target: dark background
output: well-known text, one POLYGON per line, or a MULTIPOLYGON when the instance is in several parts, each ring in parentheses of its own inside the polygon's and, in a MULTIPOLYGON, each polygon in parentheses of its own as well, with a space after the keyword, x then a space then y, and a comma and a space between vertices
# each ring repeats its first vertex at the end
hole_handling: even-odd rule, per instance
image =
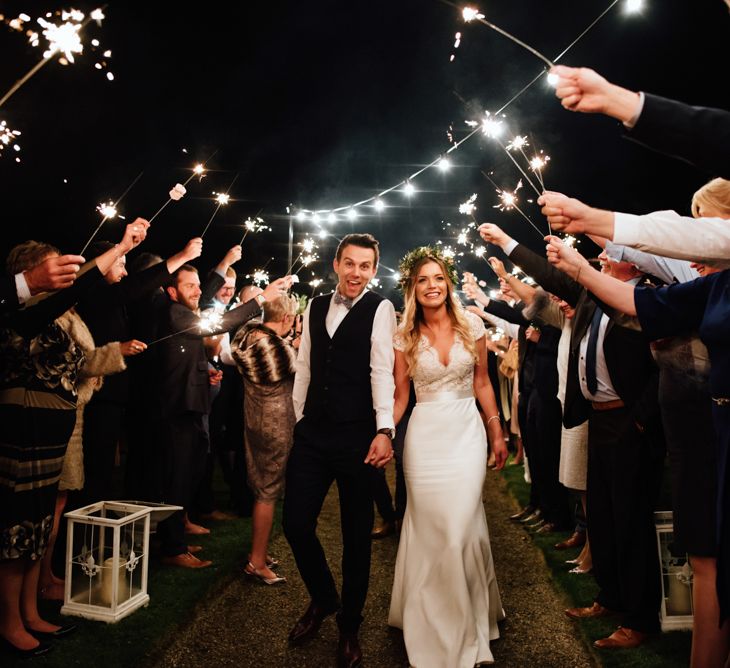
MULTIPOLYGON (((542 70, 540 61, 482 25, 464 24, 457 9, 436 0, 378 0, 350 3, 337 0, 291 2, 200 3, 189 9, 172 2, 110 2, 101 29, 92 24, 84 32, 85 51, 72 66, 49 63, 0 109, 0 118, 22 133, 20 154, 7 150, 0 160, 3 230, 1 257, 14 244, 30 237, 51 242, 68 252, 78 252, 100 219, 94 208, 104 199, 116 199, 142 169, 145 173, 118 208, 128 219, 151 216, 165 200, 171 186, 186 179, 193 164, 214 155, 203 183, 193 180, 183 201, 172 203, 154 223, 143 249, 169 255, 201 232, 213 210, 212 191, 225 191, 238 172, 232 203, 220 211, 206 237, 201 269, 208 267, 241 238, 241 221, 258 211, 274 231, 248 236, 238 271, 242 277, 274 256, 267 269, 273 277, 286 271, 288 219, 286 205, 324 210, 364 199, 400 181, 450 147, 446 133, 452 123, 457 141, 469 132, 463 121, 501 106, 542 70), (109 83, 92 65, 100 58, 87 47, 95 36, 113 53, 108 65, 116 79, 109 83), (463 32, 454 63, 449 63, 456 31, 463 32)), ((660 208, 688 212, 692 192, 712 176, 626 141, 617 122, 601 117, 567 113, 542 78, 506 111, 511 134, 524 134, 553 158, 545 174, 546 186, 578 197, 593 205, 639 213, 660 208)), ((641 15, 624 15, 622 0, 562 60, 565 64, 591 66, 616 83, 706 106, 728 107, 727 48, 730 18, 722 0, 648 0, 641 15)), ((501 224, 512 236, 539 249, 540 237, 517 213, 495 210, 496 194, 479 170, 491 171, 498 185, 512 190, 520 175, 495 143, 479 135, 451 154, 453 168, 445 175, 433 169, 414 181, 418 194, 409 202, 401 192, 389 194, 381 216, 364 207, 354 225, 341 216, 317 252, 323 260, 300 274, 303 281, 329 277, 336 238, 350 231, 370 231, 380 239, 384 264, 393 268, 407 249, 439 239, 455 245, 455 233, 443 230, 448 221, 456 231, 468 222, 457 208, 473 191, 479 193, 477 218, 501 224)), ((488 18, 554 58, 609 4, 609 0, 496 0, 478 3, 488 18)), ((40 59, 41 49, 30 48, 23 35, 0 26, 0 90, 4 92, 40 59)), ((35 17, 60 7, 54 3, 0 3, 0 12, 11 18, 23 10, 35 17)), ((526 187, 521 192, 521 207, 542 229, 546 224, 526 187)), ((466 255, 459 265, 490 279, 486 264, 466 255)), ((120 239, 123 220, 107 224, 99 238, 120 239)), ((295 242, 316 228, 309 222, 295 224, 295 242)), ((383 267, 383 288, 395 285, 383 267)), ((82 2, 75 6, 88 12, 96 6, 82 2)))

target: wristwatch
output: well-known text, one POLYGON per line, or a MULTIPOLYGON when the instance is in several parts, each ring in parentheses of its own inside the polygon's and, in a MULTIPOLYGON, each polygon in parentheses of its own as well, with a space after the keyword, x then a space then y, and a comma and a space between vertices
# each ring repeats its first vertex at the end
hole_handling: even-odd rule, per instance
POLYGON ((385 427, 385 428, 378 429, 377 434, 383 434, 387 436, 392 441, 394 440, 395 436, 395 430, 392 428, 385 427))

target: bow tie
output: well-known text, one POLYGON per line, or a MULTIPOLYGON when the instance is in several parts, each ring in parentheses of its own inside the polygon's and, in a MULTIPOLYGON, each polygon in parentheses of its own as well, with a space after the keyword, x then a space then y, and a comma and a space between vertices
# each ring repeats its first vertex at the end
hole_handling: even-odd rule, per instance
POLYGON ((349 298, 343 296, 336 290, 334 297, 334 303, 337 305, 344 305, 349 311, 353 305, 353 300, 349 298))

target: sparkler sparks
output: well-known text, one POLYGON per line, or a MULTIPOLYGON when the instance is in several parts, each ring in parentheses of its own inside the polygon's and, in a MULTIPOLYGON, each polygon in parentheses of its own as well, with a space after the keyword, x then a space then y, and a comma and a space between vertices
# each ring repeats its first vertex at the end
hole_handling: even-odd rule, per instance
POLYGON ((459 213, 472 216, 477 207, 475 204, 478 194, 474 193, 464 202, 459 205, 459 213))
POLYGON ((81 23, 74 23, 73 21, 83 20, 83 13, 77 12, 72 15, 64 13, 62 17, 65 23, 58 25, 42 18, 37 19, 38 24, 43 28, 42 33, 49 43, 48 48, 43 54, 44 59, 49 59, 57 53, 62 53, 66 60, 72 63, 75 62, 73 53, 80 54, 83 52, 83 44, 80 37, 79 32, 82 26, 81 23), (72 21, 67 21, 70 17, 72 21), (80 13, 80 20, 78 16, 80 13))
POLYGON ((497 192, 500 202, 500 203, 493 206, 501 211, 508 211, 512 209, 518 211, 523 218, 543 237, 544 235, 528 216, 523 212, 518 203, 519 202, 516 192, 522 188, 522 180, 520 179, 515 189, 511 192, 497 188, 497 192))
POLYGON ((482 121, 481 128, 484 135, 491 138, 498 138, 504 131, 504 123, 491 116, 490 112, 485 112, 485 117, 482 121))
POLYGON ((487 250, 485 246, 478 246, 474 249, 474 253, 476 257, 481 258, 485 255, 486 251, 487 250))
POLYGON ((459 234, 457 238, 457 243, 460 245, 467 245, 469 244, 468 235, 467 231, 463 230, 462 230, 459 234))
POLYGON ((528 144, 527 138, 523 136, 517 135, 506 146, 507 150, 518 150, 522 151, 528 144))
POLYGON ((216 202, 220 205, 226 205, 228 204, 230 200, 230 196, 225 193, 221 193, 216 195, 216 202))
MULTIPOLYGON (((2 156, 4 150, 9 146, 13 148, 16 152, 20 152, 20 145, 16 142, 16 138, 21 135, 21 131, 13 130, 7 126, 7 122, 3 120, 4 121, 0 121, 0 156, 2 156)), ((15 160, 19 162, 19 157, 15 160)))
POLYGON ((102 214, 105 219, 110 219, 115 217, 118 212, 112 201, 104 203, 100 203, 96 208, 97 211, 102 214))
POLYGON ((271 231, 271 227, 267 226, 262 218, 258 216, 254 218, 249 217, 243 222, 244 233, 238 245, 242 245, 247 235, 250 233, 256 234, 265 230, 271 231))
POLYGON ((465 7, 462 11, 462 15, 465 22, 477 21, 497 32, 528 51, 544 62, 550 68, 554 67, 554 63, 545 56, 543 54, 505 30, 494 24, 486 20, 485 16, 476 9, 471 7, 465 7))
POLYGON ((212 309, 201 316, 198 325, 201 333, 211 333, 221 328, 223 321, 223 314, 215 309, 212 309))
POLYGON ((267 285, 270 281, 268 272, 267 272, 262 269, 256 269, 251 275, 247 275, 246 278, 251 278, 252 282, 257 286, 260 287, 263 285, 267 285))

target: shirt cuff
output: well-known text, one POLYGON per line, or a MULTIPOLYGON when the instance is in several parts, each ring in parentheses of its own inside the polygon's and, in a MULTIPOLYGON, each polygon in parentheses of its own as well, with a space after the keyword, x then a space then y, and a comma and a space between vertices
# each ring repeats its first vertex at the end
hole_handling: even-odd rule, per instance
POLYGON ((613 243, 630 247, 635 247, 640 241, 640 217, 632 214, 614 212, 614 226, 613 243))
POLYGON ((629 129, 631 129, 635 126, 639 119, 643 110, 644 105, 645 101, 645 95, 641 90, 639 93, 639 101, 636 108, 634 114, 628 121, 624 122, 624 126, 629 129))
POLYGON ((622 262, 624 255, 624 246, 607 240, 604 250, 609 260, 616 262, 622 262))
POLYGON ((512 239, 506 244, 506 245, 503 249, 504 253, 509 256, 519 244, 516 240, 512 239))
POLYGON ((379 430, 387 428, 395 430, 395 426, 393 417, 392 413, 376 413, 376 429, 379 430))
POLYGON ((22 271, 14 275, 17 295, 19 303, 22 304, 29 300, 31 297, 31 293, 26 280, 22 271))

